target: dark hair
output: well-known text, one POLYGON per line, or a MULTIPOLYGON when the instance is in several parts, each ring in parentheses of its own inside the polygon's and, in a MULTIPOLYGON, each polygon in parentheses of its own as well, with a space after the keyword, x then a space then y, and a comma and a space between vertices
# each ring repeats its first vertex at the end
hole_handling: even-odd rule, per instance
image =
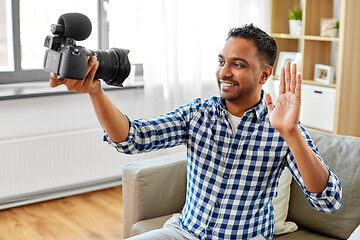
POLYGON ((229 34, 228 32, 227 40, 232 37, 238 37, 246 39, 251 40, 253 41, 258 50, 258 55, 263 58, 266 62, 268 65, 273 66, 276 58, 277 52, 277 48, 275 40, 271 37, 265 32, 259 28, 256 27, 252 24, 247 24, 239 28, 234 28, 230 29, 229 34))

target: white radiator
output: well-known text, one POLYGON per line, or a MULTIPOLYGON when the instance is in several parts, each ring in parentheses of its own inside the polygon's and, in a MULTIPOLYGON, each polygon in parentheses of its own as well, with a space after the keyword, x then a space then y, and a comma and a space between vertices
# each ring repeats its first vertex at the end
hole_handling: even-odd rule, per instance
POLYGON ((0 141, 0 209, 51 199, 117 185, 121 184, 121 173, 123 165, 132 160, 130 157, 119 153, 105 142, 102 141, 103 130, 97 128, 88 130, 69 132, 36 137, 0 141))

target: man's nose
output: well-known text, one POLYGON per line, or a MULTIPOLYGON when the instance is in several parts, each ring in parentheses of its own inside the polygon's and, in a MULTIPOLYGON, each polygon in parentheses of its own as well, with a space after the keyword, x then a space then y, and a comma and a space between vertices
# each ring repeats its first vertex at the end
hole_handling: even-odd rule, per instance
POLYGON ((219 75, 220 78, 227 78, 232 76, 232 75, 229 65, 226 63, 225 63, 220 70, 219 75))

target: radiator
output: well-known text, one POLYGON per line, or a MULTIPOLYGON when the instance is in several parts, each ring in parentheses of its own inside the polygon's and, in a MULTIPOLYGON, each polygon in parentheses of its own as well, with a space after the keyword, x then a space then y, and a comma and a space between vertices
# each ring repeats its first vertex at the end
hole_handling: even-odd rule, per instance
POLYGON ((25 138, 0 141, 0 209, 56 198, 89 191, 113 186, 121 184, 121 173, 123 165, 132 160, 131 157, 120 154, 106 143, 102 141, 102 130, 97 128, 85 130, 54 134, 43 136, 25 138))

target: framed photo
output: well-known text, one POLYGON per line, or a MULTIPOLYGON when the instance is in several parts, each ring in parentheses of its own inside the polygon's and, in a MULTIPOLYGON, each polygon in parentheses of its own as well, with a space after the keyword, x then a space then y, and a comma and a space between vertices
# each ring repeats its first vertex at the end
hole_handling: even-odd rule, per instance
MULTIPOLYGON (((276 67, 275 73, 274 75, 278 77, 280 77, 281 73, 281 69, 285 67, 287 62, 290 61, 292 66, 293 63, 296 63, 298 67, 301 61, 301 53, 299 52, 293 52, 281 51, 279 54, 279 55, 276 67)), ((298 68, 298 72, 299 70, 301 68, 298 68)))
POLYGON ((335 70, 333 66, 324 65, 320 64, 315 64, 314 73, 314 79, 317 83, 318 82, 326 84, 333 84, 334 82, 334 74, 335 70))
POLYGON ((320 27, 320 36, 327 37, 337 37, 338 33, 338 22, 339 20, 335 18, 321 18, 320 27))

